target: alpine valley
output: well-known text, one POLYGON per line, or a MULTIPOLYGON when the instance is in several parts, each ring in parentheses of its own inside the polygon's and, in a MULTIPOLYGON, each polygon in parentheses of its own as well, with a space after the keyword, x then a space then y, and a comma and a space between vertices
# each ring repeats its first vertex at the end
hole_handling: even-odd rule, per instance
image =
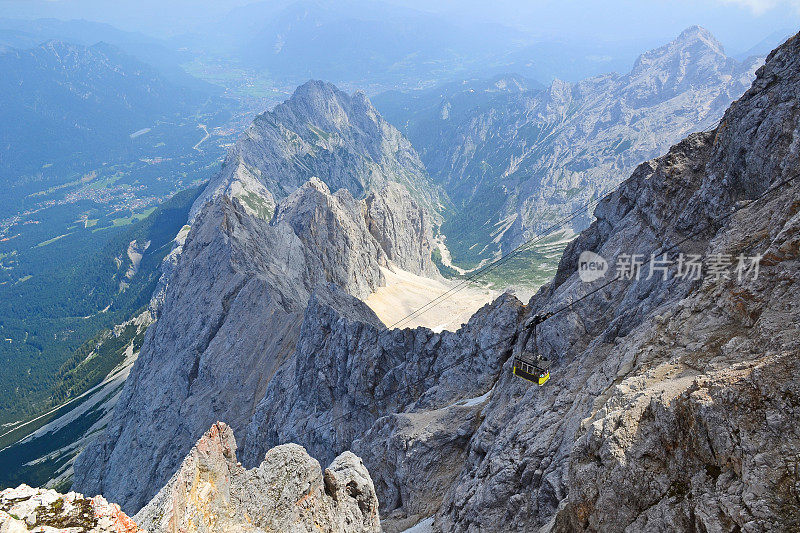
MULTIPOLYGON (((15 487, 34 471, 30 483, 0 492, 1 531, 79 531, 220 532, 737 531, 792 531, 800 528, 800 381, 800 183, 800 33, 764 57, 733 60, 708 31, 695 25, 662 47, 640 55, 630 72, 544 85, 516 74, 445 83, 434 88, 368 96, 313 79, 299 86, 287 100, 256 116, 202 185, 178 193, 107 246, 121 255, 112 279, 114 323, 73 360, 73 368, 98 369, 35 431, 17 431, 0 452, 15 487), (665 275, 647 275, 648 263, 635 275, 583 280, 578 271, 582 253, 591 252, 614 264, 631 257, 760 257, 758 274, 682 278, 670 267, 665 275), (513 375, 515 354, 538 351, 551 362, 549 382, 540 387, 513 375)), ((104 50, 79 50, 93 58, 104 50)))

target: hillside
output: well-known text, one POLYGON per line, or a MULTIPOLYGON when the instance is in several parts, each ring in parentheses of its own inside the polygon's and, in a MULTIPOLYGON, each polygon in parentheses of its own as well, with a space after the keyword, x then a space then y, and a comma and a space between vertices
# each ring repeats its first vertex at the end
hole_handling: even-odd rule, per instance
POLYGON ((0 107, 0 120, 4 125, 0 136, 0 180, 5 185, 14 184, 21 177, 46 165, 63 165, 70 162, 109 161, 122 154, 134 151, 135 132, 153 127, 160 121, 174 121, 197 109, 212 93, 210 87, 204 92, 169 81, 156 69, 125 54, 113 46, 103 43, 86 46, 52 40, 28 49, 3 48, 0 52, 0 93, 3 97, 0 107))

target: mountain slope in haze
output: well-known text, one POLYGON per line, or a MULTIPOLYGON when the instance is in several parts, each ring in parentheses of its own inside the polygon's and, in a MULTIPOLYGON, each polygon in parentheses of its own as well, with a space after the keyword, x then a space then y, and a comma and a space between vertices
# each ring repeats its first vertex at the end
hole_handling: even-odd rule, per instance
MULTIPOLYGON (((741 63, 730 58, 710 33, 697 26, 685 30, 675 41, 640 56, 628 75, 607 74, 572 84, 556 80, 546 91, 447 92, 423 114, 394 95, 374 98, 379 109, 413 142, 434 181, 441 184, 455 205, 442 228, 455 260, 470 265, 519 244, 527 232, 535 233, 589 202, 608 193, 640 162, 658 154, 690 132, 715 127, 725 108, 747 88, 759 61, 754 59, 741 63)), ((591 219, 591 209, 572 221, 572 229, 582 229, 591 219)))
POLYGON ((75 160, 98 159, 106 162, 115 152, 128 150, 134 133, 154 126, 160 120, 176 119, 196 109, 207 98, 206 94, 167 81, 157 70, 104 43, 89 46, 75 45, 59 41, 49 41, 37 47, 23 50, 7 48, 0 50, 0 92, 3 96, 0 106, 0 118, 4 125, 0 137, 0 179, 7 184, 16 177, 52 164, 65 164, 75 160))
POLYGON ((202 81, 186 74, 179 65, 190 57, 189 51, 179 51, 169 43, 135 32, 124 31, 108 24, 83 20, 37 19, 29 20, 0 18, 0 44, 17 49, 35 48, 43 43, 54 40, 88 47, 101 42, 109 44, 140 61, 156 68, 162 76, 173 83, 212 92, 214 88, 202 81))
MULTIPOLYGON (((769 56, 749 91, 729 108, 717 129, 690 135, 663 155, 643 164, 598 206, 595 220, 565 251, 556 277, 524 306, 508 294, 483 309, 460 331, 437 334, 425 328, 387 330, 353 294, 352 280, 337 270, 333 283, 314 286, 303 309, 276 307, 291 289, 306 291, 305 269, 282 267, 321 251, 283 245, 295 255, 274 254, 281 230, 289 240, 318 233, 316 222, 283 231, 223 196, 202 211, 167 295, 161 318, 151 333, 106 434, 78 459, 78 485, 109 494, 128 510, 140 507, 176 469, 192 443, 187 436, 217 415, 229 416, 246 463, 257 464, 273 441, 293 440, 325 458, 351 448, 362 458, 373 479, 386 529, 401 530, 427 517, 434 531, 531 531, 543 526, 557 530, 795 530, 799 522, 795 464, 800 448, 796 407, 800 401, 798 382, 800 215, 800 152, 800 36, 795 36, 769 56), (669 248, 670 274, 583 282, 577 272, 580 253, 591 250, 616 265, 627 254, 657 255, 669 248), (534 313, 558 312, 539 327, 537 348, 554 363, 545 387, 532 386, 511 374, 511 351, 532 347, 523 326, 534 313), (759 276, 729 276, 681 277, 677 271, 679 253, 714 257, 761 256, 759 276), (281 325, 302 323, 288 335, 281 325), (263 348, 285 342, 283 349, 263 348)), ((312 203, 316 221, 340 219, 312 203)))
POLYGON ((286 0, 277 2, 255 2, 235 9, 220 21, 194 36, 185 36, 190 46, 237 58, 255 70, 268 72, 271 78, 300 83, 310 78, 325 79, 349 88, 358 87, 371 92, 373 87, 423 86, 452 78, 455 72, 481 71, 491 75, 494 64, 504 64, 503 55, 530 37, 514 29, 487 23, 463 27, 442 16, 385 2, 358 0, 337 1, 323 0, 286 0))
POLYGON ((269 219, 276 200, 283 199, 313 176, 319 178, 332 190, 346 188, 358 199, 373 191, 379 190, 391 182, 399 183, 407 189, 415 200, 435 216, 440 208, 439 192, 429 179, 422 163, 408 141, 377 112, 362 92, 348 95, 329 83, 310 81, 297 88, 292 97, 272 110, 259 115, 226 156, 222 171, 210 183, 193 208, 196 214, 205 203, 222 195, 239 198, 255 213, 269 219))
MULTIPOLYGON (((0 115, 4 125, 0 134, 0 264, 0 358, 7 368, 0 379, 0 422, 17 424, 42 414, 80 393, 104 376, 81 377, 62 386, 63 366, 105 329, 129 320, 148 302, 157 278, 162 246, 170 243, 186 220, 186 213, 199 190, 185 191, 202 183, 218 168, 226 133, 215 127, 229 119, 229 102, 169 81, 156 70, 103 43, 88 47, 53 40, 29 50, 3 49, 0 53, 0 115), (133 257, 138 257, 137 266, 127 273, 133 257), (208 113, 202 108, 206 102, 214 104, 208 113)), ((17 475, 16 468, 7 468, 8 475, 17 475)))

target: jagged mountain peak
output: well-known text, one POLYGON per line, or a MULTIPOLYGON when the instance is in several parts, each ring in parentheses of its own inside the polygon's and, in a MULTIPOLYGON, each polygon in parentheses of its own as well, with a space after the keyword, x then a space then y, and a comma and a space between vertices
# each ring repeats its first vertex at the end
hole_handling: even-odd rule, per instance
POLYGON ((296 88, 292 95, 286 103, 290 103, 299 100, 307 100, 317 98, 328 98, 333 97, 345 101, 349 100, 368 101, 363 91, 357 90, 350 94, 340 88, 333 83, 322 80, 311 79, 296 88))
POLYGON ((692 25, 681 32, 677 38, 672 42, 679 43, 683 43, 702 42, 712 48, 717 49, 722 53, 724 53, 724 49, 722 45, 710 31, 699 25, 692 25))
POLYGON ((359 458, 350 452, 343 453, 323 472, 318 462, 307 454, 304 448, 295 444, 288 444, 269 449, 258 468, 247 470, 237 460, 234 434, 230 427, 217 421, 197 442, 168 483, 136 517, 137 524, 153 532, 180 530, 269 532, 274 531, 306 531, 321 530, 340 533, 355 531, 371 533, 380 531, 377 496, 368 472, 359 458))
POLYGON ((205 205, 195 220, 166 286, 158 320, 142 346, 136 369, 127 380, 108 431, 77 459, 75 483, 90 492, 103 491, 128 510, 137 511, 175 471, 182 456, 214 420, 222 418, 241 436, 273 372, 293 353, 305 312, 318 306, 334 307, 345 315, 378 329, 383 327, 374 313, 356 298, 366 298, 384 284, 389 258, 421 274, 435 268, 431 262, 430 226, 403 186, 391 184, 359 201, 346 188, 332 192, 321 179, 313 177, 275 205, 273 215, 266 218, 247 206, 254 199, 240 190, 241 197, 222 195, 205 205), (132 476, 140 476, 149 482, 137 487, 126 482, 132 476), (141 387, 161 390, 164 394, 140 395, 141 387), (121 451, 135 441, 139 443, 135 453, 121 451), (217 398, 211 411, 206 410, 208 398, 217 398), (196 413, 187 419, 180 413, 185 408, 196 413))
MULTIPOLYGON (((456 98, 440 97, 436 107, 430 105, 418 110, 422 97, 404 98, 393 95, 375 101, 399 125, 417 147, 431 176, 444 188, 456 209, 442 227, 452 258, 462 266, 473 265, 520 244, 526 231, 540 232, 551 226, 553 213, 566 217, 581 206, 609 192, 641 162, 653 158, 692 131, 713 129, 731 101, 740 96, 752 81, 758 58, 742 63, 724 55, 721 47, 707 30, 693 26, 667 45, 643 54, 627 74, 610 73, 571 83, 555 78, 546 90, 498 95, 491 99, 463 92, 456 98), (486 200, 502 205, 487 213, 486 200), (475 213, 486 213, 486 217, 477 221, 475 213), (495 228, 504 228, 498 235, 495 228)), ((589 216, 572 220, 574 231, 588 225, 589 216)))
POLYGON ((292 202, 292 198, 300 197, 310 191, 317 191, 325 195, 330 196, 331 194, 331 190, 322 180, 315 176, 314 176, 302 185, 288 198, 286 203, 292 202))
POLYGON ((416 152, 408 141, 378 113, 364 94, 359 92, 349 95, 330 83, 312 80, 300 86, 287 101, 258 116, 229 152, 222 170, 209 184, 192 209, 193 218, 207 202, 223 195, 265 198, 264 190, 272 196, 263 201, 282 200, 314 176, 319 178, 332 190, 347 189, 356 198, 364 197, 371 191, 380 189, 390 182, 397 182, 406 187, 419 204, 432 212, 437 212, 439 193, 429 179, 426 171, 416 152))
POLYGON ((635 76, 643 72, 658 69, 666 70, 685 69, 691 65, 713 64, 722 66, 736 62, 727 56, 721 43, 707 30, 700 26, 691 26, 682 32, 676 39, 660 47, 640 55, 635 62, 630 75, 635 76))
POLYGON ((379 122, 377 112, 363 92, 359 91, 349 94, 328 82, 317 80, 311 80, 297 87, 289 99, 275 108, 272 114, 280 116, 285 113, 305 118, 319 127, 326 125, 335 128, 346 128, 350 122, 364 120, 379 122))

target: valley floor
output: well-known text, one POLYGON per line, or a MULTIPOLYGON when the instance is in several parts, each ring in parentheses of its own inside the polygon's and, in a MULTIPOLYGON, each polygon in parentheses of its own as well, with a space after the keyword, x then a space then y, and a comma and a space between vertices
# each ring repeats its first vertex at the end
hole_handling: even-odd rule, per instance
POLYGON ((469 320, 472 315, 484 305, 491 302, 499 295, 497 291, 466 285, 437 301, 436 305, 429 306, 406 321, 402 319, 459 285, 459 281, 438 280, 422 277, 392 266, 392 269, 381 268, 387 284, 380 288, 366 299, 366 304, 376 313, 383 323, 390 327, 412 328, 422 326, 427 327, 437 332, 445 330, 454 331, 469 320))

